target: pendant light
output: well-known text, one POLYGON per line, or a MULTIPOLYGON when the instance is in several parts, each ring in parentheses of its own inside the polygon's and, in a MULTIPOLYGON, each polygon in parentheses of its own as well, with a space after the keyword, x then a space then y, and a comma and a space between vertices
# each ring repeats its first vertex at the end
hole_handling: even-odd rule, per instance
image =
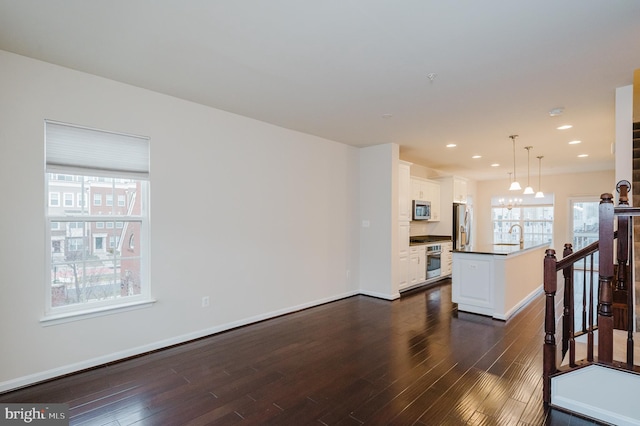
POLYGON ((534 194, 534 191, 530 184, 530 150, 534 147, 530 146, 526 146, 525 148, 527 151, 527 185, 525 189, 524 190, 523 194, 528 195, 534 194))
POLYGON ((509 190, 520 190, 522 189, 516 178, 515 151, 515 139, 519 136, 517 135, 512 135, 508 137, 510 137, 513 143, 513 180, 511 183, 509 190))
POLYGON ((535 195, 535 198, 544 198, 544 194, 541 189, 541 183, 540 185, 541 177, 541 161, 543 157, 544 156, 537 156, 537 157, 539 161, 539 171, 538 178, 539 176, 538 191, 535 195))

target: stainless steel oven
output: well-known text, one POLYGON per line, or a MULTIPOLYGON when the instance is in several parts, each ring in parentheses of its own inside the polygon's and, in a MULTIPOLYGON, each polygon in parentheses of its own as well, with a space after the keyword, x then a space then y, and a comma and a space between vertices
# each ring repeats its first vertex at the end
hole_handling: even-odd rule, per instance
POLYGON ((427 244, 426 249, 426 278, 427 280, 441 276, 441 257, 442 249, 440 244, 427 244))

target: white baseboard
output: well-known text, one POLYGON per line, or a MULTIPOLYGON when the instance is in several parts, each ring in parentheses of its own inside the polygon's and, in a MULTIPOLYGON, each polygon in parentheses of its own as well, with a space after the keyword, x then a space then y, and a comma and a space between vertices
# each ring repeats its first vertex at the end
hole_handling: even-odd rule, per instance
POLYGON ((355 290, 334 296, 316 300, 302 304, 277 310, 236 321, 182 335, 140 346, 71 364, 5 381, 0 383, 0 392, 5 392, 83 370, 161 349, 236 328, 323 304, 350 297, 359 294, 359 290, 355 290))
POLYGON ((504 314, 494 314, 493 318, 506 321, 512 316, 519 310, 525 306, 530 302, 536 297, 543 292, 543 286, 541 285, 535 289, 518 303, 504 314))
POLYGON ((399 292, 389 294, 385 293, 374 292, 366 290, 360 290, 359 293, 360 294, 377 298, 388 300, 395 300, 401 297, 399 292))

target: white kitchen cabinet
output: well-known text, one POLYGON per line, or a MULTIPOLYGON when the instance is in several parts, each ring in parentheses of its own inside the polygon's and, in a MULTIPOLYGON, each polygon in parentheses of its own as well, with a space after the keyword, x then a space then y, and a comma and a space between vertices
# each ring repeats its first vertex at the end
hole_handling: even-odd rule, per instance
POLYGON ((399 275, 398 290, 402 290, 406 288, 410 285, 409 282, 409 268, 410 270, 409 261, 409 255, 405 256, 400 256, 398 264, 399 266, 399 275))
POLYGON ((410 222, 399 222, 398 243, 398 256, 409 256, 410 242, 409 244, 410 238, 410 222))
POLYGON ((413 200, 420 200, 424 201, 427 200, 428 193, 428 189, 427 180, 421 178, 413 177, 411 179, 411 196, 413 200))
POLYGON ((410 221, 412 217, 411 211, 412 209, 411 188, 410 163, 400 161, 398 167, 398 182, 399 186, 398 191, 398 200, 399 204, 398 219, 400 221, 410 221))
POLYGON ((414 285, 426 281, 426 266, 425 261, 426 245, 419 245, 410 247, 409 266, 409 285, 414 285))
POLYGON ((453 179, 453 201, 457 203, 467 203, 467 180, 463 178, 454 176, 453 179))
POLYGON ((440 184, 437 182, 427 181, 427 199, 431 204, 431 217, 430 221, 440 221, 441 209, 441 200, 440 202, 441 195, 440 184))
POLYGON ((424 179, 416 177, 411 177, 411 195, 413 200, 429 201, 431 204, 431 217, 430 221, 439 221, 441 212, 440 211, 441 200, 440 199, 441 195, 440 184, 439 182, 424 179))
POLYGON ((452 250, 452 242, 442 242, 441 245, 442 252, 441 255, 441 276, 446 276, 451 275, 452 271, 452 258, 453 258, 451 250, 452 250))
POLYGON ((409 276, 410 264, 409 266, 410 248, 409 244, 410 236, 410 222, 407 221, 403 222, 399 222, 398 243, 398 265, 399 269, 398 280, 398 289, 401 290, 409 286, 409 276))

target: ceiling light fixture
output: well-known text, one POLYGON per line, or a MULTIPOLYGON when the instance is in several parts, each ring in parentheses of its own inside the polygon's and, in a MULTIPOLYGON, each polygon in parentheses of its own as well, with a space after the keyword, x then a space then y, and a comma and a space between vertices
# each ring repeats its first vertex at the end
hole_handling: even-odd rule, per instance
POLYGON ((579 144, 582 142, 579 140, 574 140, 569 142, 568 143, 568 144, 573 145, 579 144))
POLYGON ((519 136, 517 135, 511 135, 510 134, 509 139, 510 137, 513 143, 513 180, 510 185, 509 190, 520 190, 522 189, 519 183, 516 178, 516 172, 515 151, 515 139, 519 136))
POLYGON ((543 157, 544 156, 537 156, 537 157, 539 160, 539 171, 538 178, 539 176, 538 191, 535 195, 535 198, 544 198, 544 194, 541 189, 541 161, 543 157))
POLYGON ((501 165, 498 163, 494 163, 489 166, 493 167, 498 167, 501 165))
POLYGON ((580 154, 579 153, 578 158, 585 158, 589 156, 588 154, 580 154))
POLYGON ((474 155, 473 154, 472 159, 478 159, 483 157, 480 155, 474 155))
POLYGON ((505 208, 505 206, 508 210, 512 210, 512 208, 521 205, 523 201, 523 199, 519 198, 505 200, 504 198, 501 198, 497 200, 501 207, 505 208))
POLYGON ((527 185, 525 189, 524 190, 523 194, 527 195, 534 194, 534 191, 530 184, 530 150, 534 147, 530 146, 525 146, 527 147, 523 147, 527 150, 527 185))
POLYGON ((452 148, 458 146, 454 143, 450 143, 445 146, 448 148, 452 148))
POLYGON ((559 130, 564 130, 572 128, 572 125, 567 125, 569 124, 565 125, 563 125, 556 128, 559 130))

